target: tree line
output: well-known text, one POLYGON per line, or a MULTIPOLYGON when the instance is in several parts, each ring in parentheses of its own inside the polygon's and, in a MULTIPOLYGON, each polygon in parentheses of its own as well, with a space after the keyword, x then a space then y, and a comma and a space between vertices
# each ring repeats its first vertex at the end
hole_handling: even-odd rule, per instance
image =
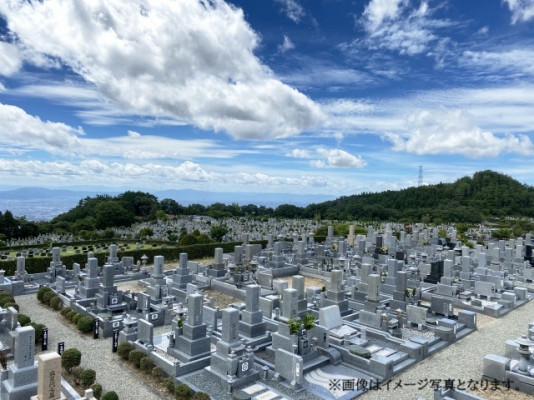
MULTIPOLYGON (((464 177, 454 182, 407 188, 402 190, 344 196, 334 200, 301 207, 289 204, 282 204, 275 208, 252 204, 245 205, 216 203, 206 206, 199 204, 182 205, 176 200, 167 198, 160 201, 152 194, 138 191, 128 191, 116 196, 102 195, 81 199, 77 206, 48 222, 34 223, 22 218, 16 218, 8 211, 0 215, 0 240, 33 236, 39 233, 70 233, 78 235, 118 227, 128 227, 137 222, 162 220, 168 215, 184 216, 203 215, 218 219, 229 217, 243 217, 259 219, 276 218, 293 218, 372 221, 385 221, 441 223, 478 223, 492 218, 515 217, 534 218, 534 188, 520 183, 508 176, 492 171, 476 172, 473 177, 464 177)), ((221 232, 214 232, 214 236, 221 237, 221 232)))

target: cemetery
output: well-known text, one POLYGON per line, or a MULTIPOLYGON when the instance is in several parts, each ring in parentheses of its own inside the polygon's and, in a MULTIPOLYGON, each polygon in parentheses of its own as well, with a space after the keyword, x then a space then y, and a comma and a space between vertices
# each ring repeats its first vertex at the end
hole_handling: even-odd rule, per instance
MULTIPOLYGON (((85 262, 64 266, 61 247, 53 247, 50 252, 52 259, 46 272, 27 273, 24 255, 18 256, 14 275, 2 276, 1 290, 17 295, 32 293, 45 285, 61 298, 63 305, 93 320, 94 337, 112 338, 114 345, 128 343, 148 357, 177 383, 183 382, 218 399, 340 398, 331 389, 333 379, 355 380, 359 384, 342 391, 343 398, 352 398, 362 394, 375 384, 388 380, 477 330, 477 313, 499 318, 532 300, 534 291, 531 234, 516 239, 493 241, 469 247, 457 240, 454 226, 447 227, 451 241, 438 237, 438 229, 416 224, 410 232, 395 224, 367 227, 367 234, 356 234, 352 225, 347 236, 334 236, 333 226, 328 227, 327 236, 319 243, 312 233, 313 221, 301 221, 302 229, 289 231, 286 224, 278 222, 283 234, 260 234, 258 229, 234 228, 232 232, 240 232, 241 241, 228 253, 221 247, 214 247, 211 262, 191 261, 185 252, 179 254, 176 268, 166 268, 164 255, 119 257, 119 245, 109 244, 103 262, 87 247, 82 254, 85 262), (234 301, 219 308, 207 292, 227 294, 234 301), (119 290, 117 282, 135 281, 143 290, 119 290)), ((21 344, 33 340, 33 328, 18 327, 15 308, 0 311, 0 341, 2 349, 13 362, 2 374, 1 399, 41 398, 42 385, 60 387, 63 383, 43 383, 38 376, 40 364, 53 366, 53 359, 41 356, 38 360, 21 344)), ((488 355, 484 360, 484 375, 489 378, 522 380, 521 390, 532 394, 533 381, 530 376, 533 329, 531 324, 525 337, 506 344, 506 355, 488 355)), ((269 221, 273 232, 278 223, 269 221)))

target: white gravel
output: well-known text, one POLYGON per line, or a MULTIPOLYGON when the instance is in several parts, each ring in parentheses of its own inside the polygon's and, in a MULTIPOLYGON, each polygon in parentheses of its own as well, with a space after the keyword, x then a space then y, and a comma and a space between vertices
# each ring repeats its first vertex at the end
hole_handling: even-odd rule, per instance
POLYGON ((121 400, 154 400, 159 399, 158 393, 153 388, 146 384, 133 373, 121 366, 117 355, 112 352, 112 345, 111 338, 94 340, 91 336, 83 335, 76 331, 75 327, 67 323, 60 314, 43 306, 38 301, 35 294, 17 296, 16 301, 20 308, 20 312, 29 316, 33 322, 45 324, 49 329, 49 337, 48 350, 57 350, 57 343, 64 341, 65 349, 72 348, 78 348, 82 354, 81 367, 96 370, 96 381, 102 385, 103 393, 114 390, 121 400))

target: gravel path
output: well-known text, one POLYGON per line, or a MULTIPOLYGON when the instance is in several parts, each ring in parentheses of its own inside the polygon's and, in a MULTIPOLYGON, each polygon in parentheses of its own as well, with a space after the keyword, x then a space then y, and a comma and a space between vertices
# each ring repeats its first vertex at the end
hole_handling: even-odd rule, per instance
MULTIPOLYGON (((510 339, 515 339, 527 333, 528 324, 534 320, 534 300, 498 319, 479 315, 477 324, 478 330, 419 363, 406 371, 394 377, 389 390, 371 391, 359 396, 358 400, 406 399, 415 400, 420 396, 429 400, 433 399, 433 391, 430 385, 421 390, 418 382, 433 379, 441 379, 441 387, 444 387, 444 379, 453 379, 455 388, 459 381, 467 382, 471 379, 475 381, 481 380, 484 356, 488 354, 504 355, 505 340, 510 339), (393 390, 394 386, 401 381, 404 387, 393 390), (405 383, 415 383, 415 386, 404 386, 405 383)), ((473 393, 489 400, 512 399, 518 400, 528 399, 532 400, 534 396, 529 396, 521 392, 507 391, 502 386, 500 391, 483 390, 473 393)))
POLYGON ((65 349, 74 347, 79 349, 82 354, 81 367, 90 368, 97 372, 97 382, 103 386, 103 392, 114 390, 121 400, 156 400, 160 398, 155 390, 140 379, 138 375, 122 367, 117 356, 112 353, 112 345, 111 338, 94 340, 91 336, 81 335, 57 313, 41 305, 38 301, 35 294, 17 296, 16 301, 20 308, 20 312, 27 315, 35 322, 45 324, 49 329, 49 350, 56 350, 58 342, 64 341, 65 349))

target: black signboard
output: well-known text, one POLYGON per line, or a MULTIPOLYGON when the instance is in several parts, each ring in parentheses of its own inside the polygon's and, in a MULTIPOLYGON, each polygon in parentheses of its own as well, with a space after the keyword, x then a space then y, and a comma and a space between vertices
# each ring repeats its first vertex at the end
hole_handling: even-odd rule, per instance
POLYGON ((42 328, 41 348, 42 351, 44 351, 48 350, 48 328, 42 328))
POLYGON ((119 335, 119 329, 114 329, 113 331, 112 346, 112 350, 114 353, 117 352, 119 335))
POLYGON ((99 337, 99 319, 97 318, 96 317, 93 321, 93 337, 94 339, 98 339, 99 337))
POLYGON ((64 351, 65 347, 65 346, 64 342, 59 342, 58 345, 58 349, 57 351, 59 355, 62 355, 64 351))

